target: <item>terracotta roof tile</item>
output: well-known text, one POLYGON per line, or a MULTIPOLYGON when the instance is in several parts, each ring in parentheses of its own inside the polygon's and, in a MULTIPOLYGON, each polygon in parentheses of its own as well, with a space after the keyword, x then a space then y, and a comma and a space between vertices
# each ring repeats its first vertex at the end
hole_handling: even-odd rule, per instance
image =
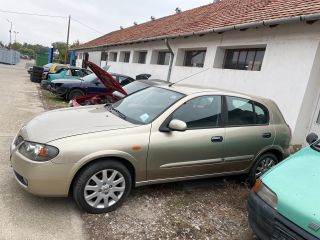
POLYGON ((176 14, 165 17, 120 30, 112 32, 93 40, 79 46, 78 49, 126 43, 158 37, 172 36, 180 34, 196 32, 240 24, 249 23, 296 16, 320 13, 320 0, 221 0, 220 2, 213 4, 206 5, 176 14))

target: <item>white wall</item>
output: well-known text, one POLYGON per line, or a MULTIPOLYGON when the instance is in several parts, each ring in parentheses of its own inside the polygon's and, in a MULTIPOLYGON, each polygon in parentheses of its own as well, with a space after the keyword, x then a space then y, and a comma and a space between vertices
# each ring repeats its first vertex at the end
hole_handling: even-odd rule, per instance
MULTIPOLYGON (((286 120, 293 131, 293 144, 302 144, 306 133, 306 126, 310 121, 309 117, 300 116, 299 120, 305 119, 303 126, 297 123, 300 111, 304 115, 312 115, 312 110, 305 111, 301 111, 302 103, 308 93, 306 91, 313 68, 313 79, 320 79, 319 72, 314 70, 319 68, 320 66, 314 66, 314 62, 320 39, 320 24, 316 23, 312 25, 302 23, 271 28, 253 29, 241 32, 237 31, 228 32, 221 34, 211 34, 201 37, 197 36, 184 39, 178 39, 170 40, 170 43, 176 55, 171 80, 174 82, 202 71, 202 73, 190 78, 183 82, 233 90, 269 98, 275 101, 280 108, 286 120), (215 61, 216 52, 219 56, 219 47, 250 46, 262 46, 266 46, 266 51, 261 71, 250 71, 232 70, 213 67, 217 65, 215 61), (207 48, 206 59, 203 68, 198 68, 178 66, 177 53, 180 48, 207 48)), ((130 63, 112 62, 107 62, 111 66, 110 71, 134 76, 143 73, 151 73, 153 78, 166 79, 168 71, 168 66, 163 66, 150 64, 151 60, 152 50, 157 49, 166 49, 164 41, 155 41, 146 43, 114 47, 110 47, 108 51, 131 51, 131 57, 134 51, 144 50, 148 50, 147 60, 147 64, 142 64, 132 63, 132 56, 130 63)), ((319 88, 319 85, 314 84, 307 89, 319 88)))

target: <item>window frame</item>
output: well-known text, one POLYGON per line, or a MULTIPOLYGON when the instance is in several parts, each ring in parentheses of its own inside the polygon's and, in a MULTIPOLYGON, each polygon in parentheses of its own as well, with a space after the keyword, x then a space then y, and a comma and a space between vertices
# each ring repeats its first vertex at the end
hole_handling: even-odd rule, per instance
POLYGON ((207 51, 207 49, 188 49, 184 50, 184 57, 182 66, 187 67, 193 67, 202 68, 204 67, 207 51), (197 66, 189 65, 185 64, 187 63, 187 57, 188 53, 190 53, 191 52, 203 52, 204 54, 203 59, 202 57, 203 64, 202 62, 202 66, 197 66))
MULTIPOLYGON (((248 71, 259 72, 262 70, 262 66, 263 64, 266 51, 266 47, 260 47, 256 48, 233 48, 225 49, 224 59, 223 62, 222 69, 237 70, 248 71), (239 60, 241 51, 246 51, 246 55, 245 62, 246 63, 248 57, 248 53, 251 51, 254 51, 255 53, 252 66, 250 70, 247 68, 248 69, 237 68, 239 64, 239 60), (229 51, 232 51, 233 53, 237 51, 239 52, 237 60, 236 67, 235 68, 227 67, 226 66, 231 64, 229 63, 227 63, 227 56, 229 51), (259 51, 263 51, 264 53, 263 60, 262 58, 260 69, 258 70, 253 70, 255 63, 257 55, 257 54, 259 51)), ((232 62, 231 63, 232 65, 232 62)))
POLYGON ((157 62, 156 63, 157 65, 166 66, 170 65, 170 63, 171 53, 168 51, 159 51, 158 54, 157 62), (169 60, 168 64, 165 64, 166 56, 166 54, 169 54, 169 60), (164 59, 163 57, 164 62, 162 63, 160 63, 161 57, 160 59, 161 54, 164 54, 164 59))
POLYGON ((148 52, 146 51, 139 51, 138 54, 138 59, 137 63, 140 64, 146 64, 147 60, 147 56, 148 52), (144 60, 142 63, 141 59, 142 61, 141 57, 143 53, 144 55, 144 60))
POLYGON ((110 55, 111 58, 111 56, 113 57, 108 60, 111 62, 117 62, 118 58, 118 52, 112 52, 108 53, 108 59, 110 55))
POLYGON ((171 120, 173 120, 173 113, 179 109, 182 105, 194 99, 199 97, 212 96, 220 96, 221 98, 221 118, 219 124, 220 125, 215 127, 191 128, 192 129, 187 128, 186 131, 200 130, 205 129, 212 129, 225 128, 246 127, 267 126, 271 125, 270 120, 271 122, 270 112, 269 108, 265 105, 257 101, 241 97, 229 95, 228 95, 227 95, 205 94, 207 95, 203 95, 199 96, 186 100, 175 109, 172 112, 163 122, 160 126, 159 129, 160 132, 170 132, 173 130, 170 130, 168 126, 171 120), (268 120, 266 124, 261 124, 239 125, 228 125, 228 114, 227 97, 232 97, 245 100, 253 103, 254 113, 255 111, 255 105, 256 103, 264 107, 267 112, 267 118, 268 120))
POLYGON ((124 63, 129 63, 130 62, 131 52, 129 51, 125 51, 123 57, 124 57, 123 60, 124 63), (128 56, 128 60, 127 58, 128 56))
MULTIPOLYGON (((223 116, 224 121, 223 125, 225 128, 244 127, 264 126, 269 126, 270 124, 271 117, 270 116, 270 111, 268 108, 268 107, 261 103, 254 100, 236 96, 228 95, 224 95, 223 98, 223 112, 224 118, 223 116), (267 117, 267 123, 263 124, 260 124, 254 123, 256 124, 237 125, 229 125, 228 122, 228 110, 227 99, 228 97, 235 98, 242 100, 247 101, 252 104, 254 113, 256 114, 256 109, 255 111, 256 104, 260 105, 260 107, 264 108, 267 112, 266 111, 267 117)), ((255 118, 255 122, 256 122, 256 116, 255 118)))

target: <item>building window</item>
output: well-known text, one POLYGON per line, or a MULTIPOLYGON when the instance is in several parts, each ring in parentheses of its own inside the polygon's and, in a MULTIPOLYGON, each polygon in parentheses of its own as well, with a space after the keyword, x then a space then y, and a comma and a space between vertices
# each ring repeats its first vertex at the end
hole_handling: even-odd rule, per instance
POLYGON ((147 52, 139 52, 138 61, 139 64, 145 64, 146 62, 146 60, 147 52))
POLYGON ((189 51, 185 51, 185 55, 184 64, 183 64, 184 66, 197 67, 203 67, 204 65, 205 58, 206 54, 206 50, 187 50, 189 51))
POLYGON ((130 57, 130 52, 125 52, 124 55, 124 62, 129 63, 130 57))
POLYGON ((170 60, 170 56, 171 56, 170 52, 165 52, 163 51, 158 53, 158 57, 157 64, 160 65, 169 65, 170 60))
POLYGON ((101 61, 107 61, 108 55, 106 52, 102 52, 101 55, 101 61))
POLYGON ((116 52, 111 52, 110 55, 109 60, 115 62, 117 61, 118 53, 116 52))
POLYGON ((262 64, 264 57, 266 48, 253 48, 251 49, 227 49, 225 55, 225 59, 223 68, 228 69, 248 70, 249 71, 261 71, 262 64))
POLYGON ((130 59, 130 51, 121 51, 120 54, 120 58, 119 60, 120 62, 129 63, 130 59))

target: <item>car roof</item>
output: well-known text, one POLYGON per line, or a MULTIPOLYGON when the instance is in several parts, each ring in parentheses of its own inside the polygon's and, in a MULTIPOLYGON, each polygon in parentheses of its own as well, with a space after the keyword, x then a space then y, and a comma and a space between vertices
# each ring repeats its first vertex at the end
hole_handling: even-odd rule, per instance
POLYGON ((137 80, 134 82, 140 82, 150 86, 160 85, 164 84, 168 84, 168 82, 163 80, 157 79, 145 79, 143 80, 137 80))
POLYGON ((222 95, 229 95, 248 99, 264 101, 269 101, 269 99, 248 94, 236 92, 234 91, 224 89, 214 88, 206 86, 202 86, 189 84, 182 84, 178 83, 180 84, 175 84, 171 86, 169 85, 162 85, 158 87, 164 88, 182 93, 186 95, 190 95, 200 93, 209 92, 207 93, 213 94, 211 93, 222 95))
POLYGON ((110 74, 114 76, 120 77, 133 78, 131 77, 126 75, 115 73, 108 72, 110 73, 110 74))

